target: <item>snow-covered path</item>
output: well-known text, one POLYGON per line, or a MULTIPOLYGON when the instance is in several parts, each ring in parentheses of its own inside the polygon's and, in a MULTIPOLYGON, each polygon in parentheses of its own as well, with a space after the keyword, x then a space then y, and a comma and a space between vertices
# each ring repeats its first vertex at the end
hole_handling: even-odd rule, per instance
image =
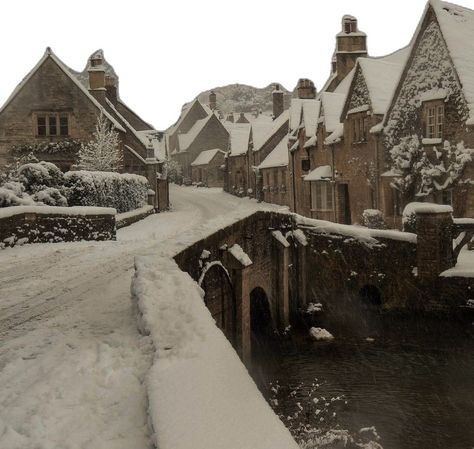
POLYGON ((129 292, 134 256, 158 251, 164 245, 179 241, 182 236, 209 221, 216 227, 229 222, 229 216, 245 215, 263 207, 253 201, 233 197, 218 190, 172 187, 171 194, 173 212, 155 215, 118 232, 117 242, 91 242, 29 245, 0 251, 0 446, 11 449, 96 448, 147 448, 151 445, 148 434, 145 391, 142 382, 151 362, 152 353, 150 342, 138 334, 129 292))

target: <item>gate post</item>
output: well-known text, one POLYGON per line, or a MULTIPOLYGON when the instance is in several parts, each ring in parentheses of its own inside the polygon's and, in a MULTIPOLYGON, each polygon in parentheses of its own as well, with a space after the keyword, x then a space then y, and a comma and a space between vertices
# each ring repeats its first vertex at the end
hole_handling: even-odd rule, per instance
POLYGON ((453 250, 452 243, 452 231, 453 225, 452 212, 452 208, 448 206, 426 205, 426 207, 419 207, 416 212, 417 252, 418 278, 422 281, 432 281, 438 277, 440 273, 454 266, 453 250))

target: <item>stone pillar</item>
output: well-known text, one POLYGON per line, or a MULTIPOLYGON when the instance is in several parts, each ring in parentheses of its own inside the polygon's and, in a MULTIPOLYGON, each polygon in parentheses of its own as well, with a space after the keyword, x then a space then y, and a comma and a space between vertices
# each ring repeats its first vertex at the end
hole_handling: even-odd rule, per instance
POLYGON ((449 207, 441 206, 437 209, 435 206, 416 211, 417 251, 418 278, 422 281, 432 281, 436 279, 440 273, 454 266, 452 242, 452 233, 453 223, 451 211, 448 211, 449 207))
POLYGON ((274 268, 276 274, 276 284, 274 290, 278 306, 278 323, 280 330, 284 330, 290 323, 289 294, 289 281, 290 245, 281 232, 278 230, 272 232, 278 256, 274 259, 278 266, 274 268))
POLYGON ((229 252, 225 251, 222 256, 226 267, 229 267, 235 301, 236 311, 234 333, 234 347, 245 365, 249 367, 251 364, 251 346, 250 301, 250 277, 252 265, 244 265, 229 252))

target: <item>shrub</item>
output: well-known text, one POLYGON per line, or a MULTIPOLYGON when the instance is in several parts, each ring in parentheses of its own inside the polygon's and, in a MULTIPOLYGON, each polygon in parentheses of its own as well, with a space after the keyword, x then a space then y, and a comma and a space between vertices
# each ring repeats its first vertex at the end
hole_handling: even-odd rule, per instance
POLYGON ((17 178, 19 183, 23 184, 27 192, 31 192, 33 193, 37 191, 42 190, 46 187, 53 187, 57 188, 64 184, 64 176, 60 169, 55 165, 48 162, 43 161, 36 163, 27 163, 20 166, 17 171, 17 178))
POLYGON ((18 206, 25 205, 35 205, 34 200, 30 196, 15 189, 8 189, 5 184, 3 187, 0 187, 0 207, 18 206))
POLYGON ((84 206, 113 207, 120 213, 143 207, 147 202, 147 195, 149 188, 148 180, 142 176, 131 174, 122 174, 111 172, 72 171, 65 174, 65 183, 68 202, 70 206, 84 206))
POLYGON ((59 206, 63 207, 68 206, 67 200, 62 194, 58 188, 50 187, 43 190, 36 192, 32 197, 35 202, 40 203, 51 206, 59 206))
POLYGON ((362 225, 372 229, 384 229, 386 226, 383 218, 383 214, 380 210, 374 209, 367 209, 363 211, 362 218, 362 225))

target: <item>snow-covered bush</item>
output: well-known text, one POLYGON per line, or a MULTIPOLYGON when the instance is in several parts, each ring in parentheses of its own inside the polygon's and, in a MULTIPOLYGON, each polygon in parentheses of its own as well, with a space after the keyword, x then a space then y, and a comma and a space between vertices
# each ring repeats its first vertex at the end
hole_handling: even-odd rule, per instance
POLYGON ((44 205, 65 207, 69 205, 68 204, 67 200, 63 195, 59 189, 52 187, 48 187, 33 194, 32 199, 37 203, 43 203, 44 205))
POLYGON ((20 166, 17 171, 17 179, 25 188, 27 192, 34 192, 42 190, 46 187, 53 187, 57 188, 64 184, 64 179, 63 174, 57 166, 48 162, 42 161, 37 163, 27 163, 20 166))
POLYGON ((136 209, 146 205, 149 186, 147 179, 145 177, 133 174, 121 174, 112 172, 78 171, 70 171, 65 174, 65 185, 67 189, 67 198, 70 206, 84 206, 113 207, 120 213, 136 209))
POLYGON ((384 229, 386 226, 384 221, 383 214, 380 210, 374 209, 365 209, 362 214, 362 224, 367 227, 371 229, 384 229))
POLYGON ((15 189, 10 189, 4 186, 0 188, 0 207, 5 207, 27 205, 34 205, 35 203, 33 199, 28 195, 26 193, 22 193, 15 189))

